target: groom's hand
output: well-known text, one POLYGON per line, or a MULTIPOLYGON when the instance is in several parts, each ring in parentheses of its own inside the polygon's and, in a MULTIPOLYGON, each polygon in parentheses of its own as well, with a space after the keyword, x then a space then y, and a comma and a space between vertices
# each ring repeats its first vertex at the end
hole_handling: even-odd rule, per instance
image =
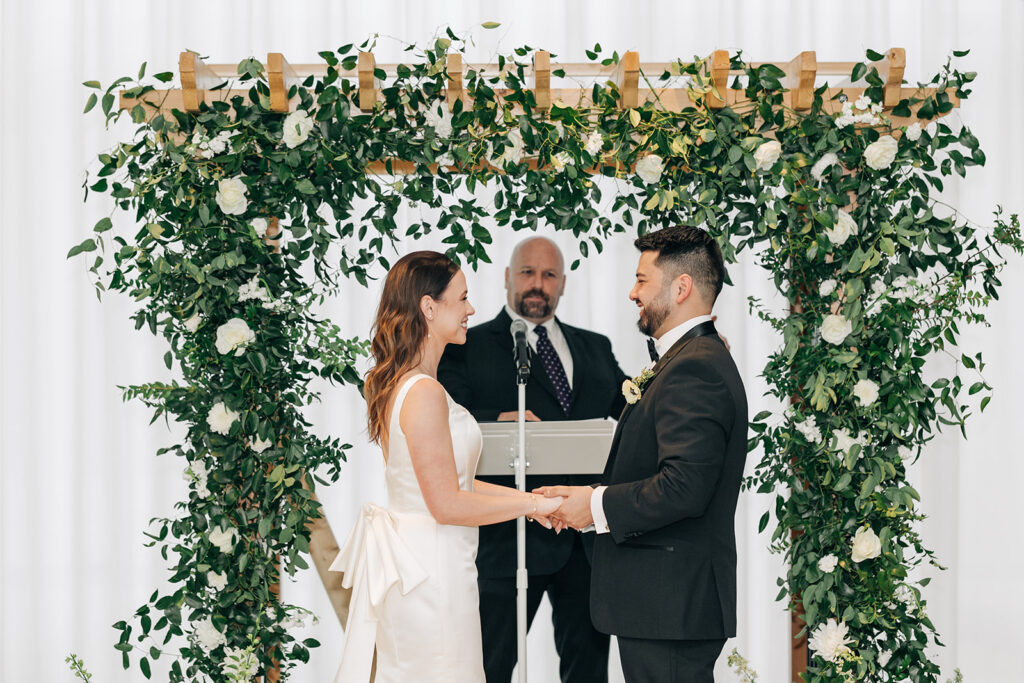
POLYGON ((560 508, 550 515, 552 519, 559 520, 576 529, 582 529, 592 524, 593 520, 590 506, 590 502, 594 489, 587 486, 551 486, 534 489, 533 493, 540 494, 549 497, 561 496, 565 498, 560 508))

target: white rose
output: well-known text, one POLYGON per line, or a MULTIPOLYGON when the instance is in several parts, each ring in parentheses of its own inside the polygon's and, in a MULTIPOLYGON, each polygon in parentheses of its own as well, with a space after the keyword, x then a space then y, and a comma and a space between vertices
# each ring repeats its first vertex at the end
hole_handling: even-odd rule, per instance
POLYGON ((586 136, 583 140, 584 151, 593 156, 600 152, 604 143, 603 137, 600 131, 593 131, 586 136))
POLYGON ((837 622, 835 618, 831 618, 814 630, 808 641, 808 645, 817 655, 830 662, 838 662, 841 656, 850 652, 848 645, 853 642, 848 638, 848 626, 843 622, 837 622))
POLYGON ((226 643, 226 637, 214 625, 211 618, 208 617, 203 620, 196 623, 194 628, 194 632, 197 642, 204 651, 209 652, 226 643))
POLYGON ((840 345, 852 332, 852 322, 841 315, 835 314, 830 314, 824 318, 820 330, 821 337, 827 342, 836 345, 840 345))
POLYGON ((252 441, 250 446, 251 450, 258 454, 263 452, 272 445, 272 441, 268 439, 269 440, 263 440, 257 437, 252 441))
POLYGON ((258 238, 262 238, 266 236, 266 233, 269 226, 268 220, 264 218, 256 218, 252 220, 251 224, 258 238))
POLYGON ((756 171, 769 171, 775 164, 781 153, 781 144, 775 140, 764 141, 754 152, 754 158, 757 164, 756 171))
POLYGON ((856 563, 875 558, 879 556, 881 552, 881 543, 878 537, 870 527, 858 529, 852 542, 852 550, 851 559, 856 563))
POLYGON ((436 136, 440 138, 449 138, 452 133, 452 116, 446 105, 440 104, 428 109, 425 115, 426 126, 427 125, 434 129, 436 136))
POLYGON ((194 334, 198 329, 201 324, 202 320, 199 314, 198 313, 191 315, 191 317, 184 321, 184 325, 187 331, 194 334))
POLYGON ((826 279, 819 286, 819 295, 823 297, 829 296, 836 290, 838 282, 834 279, 826 279))
POLYGON ((922 132, 922 128, 920 123, 916 122, 907 128, 905 134, 908 140, 916 142, 921 136, 922 132))
POLYGON ((240 176, 234 178, 222 179, 218 184, 218 190, 215 198, 216 202, 223 213, 230 215, 240 215, 246 212, 248 204, 248 200, 246 196, 247 188, 240 176))
POLYGON ((879 395, 879 388, 876 383, 868 379, 861 379, 854 385, 853 392, 854 396, 859 400, 862 407, 866 407, 872 405, 877 399, 879 395))
POLYGON ((875 170, 882 170, 888 168, 892 163, 895 158, 898 148, 898 142, 891 136, 887 135, 881 137, 866 148, 863 155, 868 166, 875 170))
POLYGON ((255 335, 244 320, 237 318, 233 318, 217 328, 215 345, 219 353, 226 354, 234 350, 236 355, 243 355, 245 346, 255 341, 255 335))
POLYGON ((899 445, 897 451, 899 457, 901 461, 905 462, 911 459, 914 455, 913 451, 910 447, 903 445, 899 445))
POLYGON ((655 154, 651 154, 644 157, 637 162, 635 170, 636 174, 647 184, 655 184, 659 182, 664 170, 664 165, 661 157, 655 154))
POLYGON ((227 586, 227 578, 226 573, 209 571, 207 574, 207 582, 209 586, 215 590, 220 590, 227 586))
POLYGON ((883 670, 889 662, 892 656, 892 652, 888 650, 884 650, 879 653, 877 661, 878 667, 883 670))
POLYGON ((226 529, 222 527, 217 527, 209 531, 208 536, 209 541, 223 553, 229 553, 233 548, 238 536, 237 530, 233 527, 226 529))
POLYGON ((852 437, 846 429, 837 429, 833 431, 833 436, 836 442, 835 450, 843 453, 847 453, 853 445, 857 443, 857 440, 852 437))
POLYGON ((207 422, 211 430, 222 435, 228 435, 232 424, 238 418, 239 413, 228 409, 223 402, 217 402, 210 410, 207 417, 207 422))
POLYGON ((298 110, 289 114, 285 119, 283 124, 282 139, 286 146, 291 149, 305 142, 314 126, 314 121, 309 117, 307 112, 303 110, 298 110))
POLYGON ((826 573, 830 573, 835 570, 835 569, 838 564, 838 558, 833 554, 829 554, 819 559, 817 566, 819 570, 826 573))
POLYGON ((221 665, 221 672, 228 679, 234 681, 250 681, 257 673, 259 669, 259 663, 254 651, 250 649, 234 648, 225 648, 224 660, 221 665))
POLYGON ((834 220, 832 228, 826 230, 826 235, 834 245, 839 246, 845 243, 850 236, 858 233, 858 226, 850 214, 843 210, 839 209, 834 220))
POLYGON ((838 162, 838 156, 834 153, 829 152, 822 156, 814 165, 811 170, 811 174, 815 181, 820 181, 821 180, 827 168, 838 162))

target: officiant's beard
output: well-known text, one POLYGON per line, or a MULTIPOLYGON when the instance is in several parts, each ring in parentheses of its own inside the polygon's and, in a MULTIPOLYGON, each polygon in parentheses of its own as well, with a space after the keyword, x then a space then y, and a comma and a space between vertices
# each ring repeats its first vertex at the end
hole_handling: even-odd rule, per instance
POLYGON ((668 290, 666 289, 653 300, 643 305, 637 324, 639 331, 646 336, 653 337, 655 332, 660 328, 671 312, 668 299, 668 290))
POLYGON ((547 318, 552 313, 550 298, 544 291, 537 289, 531 289, 517 296, 515 303, 515 309, 518 314, 528 319, 538 319, 547 318), (527 297, 535 297, 539 297, 540 301, 536 300, 526 301, 527 297))

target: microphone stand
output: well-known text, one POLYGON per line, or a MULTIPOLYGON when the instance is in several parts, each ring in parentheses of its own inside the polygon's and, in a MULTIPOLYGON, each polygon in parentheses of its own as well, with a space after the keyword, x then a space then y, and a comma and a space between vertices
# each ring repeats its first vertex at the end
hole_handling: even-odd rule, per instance
MULTIPOLYGON (((514 463, 516 486, 518 490, 526 492, 526 469, 528 465, 526 458, 525 431, 525 392, 530 373, 530 359, 525 337, 525 325, 520 321, 516 321, 519 325, 513 324, 513 331, 515 335, 518 400, 518 444, 517 455, 514 463)), ((527 605, 528 571, 526 567, 526 517, 522 516, 517 519, 517 566, 516 575, 517 597, 517 649, 518 683, 527 683, 527 605)))

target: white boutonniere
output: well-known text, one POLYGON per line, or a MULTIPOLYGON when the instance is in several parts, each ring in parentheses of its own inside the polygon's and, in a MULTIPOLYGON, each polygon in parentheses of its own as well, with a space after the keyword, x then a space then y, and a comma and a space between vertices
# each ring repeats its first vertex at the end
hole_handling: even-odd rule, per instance
POLYGON ((628 404, 634 404, 639 401, 642 395, 642 391, 654 376, 652 368, 645 368, 641 373, 632 379, 623 381, 622 392, 628 404))

